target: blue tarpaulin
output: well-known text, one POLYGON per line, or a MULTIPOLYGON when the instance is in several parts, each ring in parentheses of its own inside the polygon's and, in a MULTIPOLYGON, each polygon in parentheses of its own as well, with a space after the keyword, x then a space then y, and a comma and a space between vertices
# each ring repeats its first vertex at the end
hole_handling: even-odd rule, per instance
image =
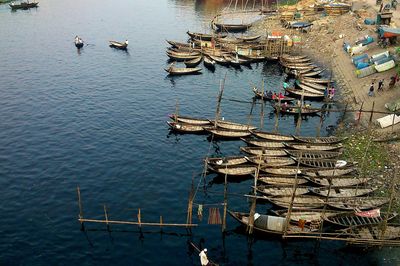
POLYGON ((382 26, 378 28, 378 31, 379 37, 383 38, 387 38, 400 36, 400 28, 393 28, 382 26))

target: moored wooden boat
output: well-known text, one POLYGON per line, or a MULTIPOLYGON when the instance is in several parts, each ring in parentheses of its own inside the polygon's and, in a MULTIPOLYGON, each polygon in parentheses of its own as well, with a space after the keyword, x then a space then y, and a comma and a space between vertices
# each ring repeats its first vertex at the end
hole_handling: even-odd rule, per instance
POLYGON ((325 203, 324 204, 324 199, 321 198, 317 196, 303 195, 299 195, 295 197, 294 196, 293 203, 292 200, 292 196, 269 197, 263 196, 258 198, 262 199, 263 198, 280 207, 288 209, 291 204, 292 203, 292 208, 295 209, 314 209, 323 207, 325 203))
POLYGON ((261 35, 247 36, 241 35, 243 36, 237 36, 236 38, 242 41, 246 41, 246 42, 250 41, 254 41, 261 37, 261 35))
POLYGON ((206 55, 205 57, 204 55, 204 60, 203 62, 206 67, 213 68, 215 67, 216 62, 210 57, 206 55))
POLYGON ((324 217, 324 220, 332 224, 345 227, 358 226, 378 224, 383 222, 387 217, 387 221, 389 221, 398 216, 398 214, 393 212, 389 213, 381 213, 379 209, 369 210, 371 211, 357 212, 351 212, 339 213, 335 215, 329 216, 324 217))
MULTIPOLYGON (((263 183, 270 185, 281 185, 279 186, 286 185, 294 185, 296 181, 296 178, 292 177, 294 176, 280 176, 266 175, 268 176, 263 175, 259 175, 257 180, 263 183)), ((297 181, 297 185, 301 185, 306 183, 309 181, 301 177, 297 177, 297 181)))
POLYGON ((208 119, 196 118, 186 116, 182 116, 174 114, 169 115, 169 117, 175 121, 190 124, 197 125, 201 125, 205 126, 206 125, 210 125, 210 121, 208 119))
POLYGON ((302 165, 307 166, 305 167, 325 168, 340 168, 345 166, 348 167, 353 166, 357 163, 352 162, 348 162, 343 160, 329 159, 312 159, 298 158, 294 157, 294 160, 298 161, 302 165))
POLYGON ((327 203, 329 206, 335 208, 345 210, 355 210, 357 209, 362 210, 366 210, 376 208, 381 206, 389 202, 389 198, 387 197, 353 197, 351 198, 330 198, 327 203))
POLYGON ((325 71, 325 69, 314 69, 313 71, 309 71, 305 73, 300 73, 300 76, 303 77, 312 77, 320 75, 321 73, 325 71))
POLYGON ((291 158, 285 157, 281 157, 261 156, 252 156, 250 157, 246 157, 248 161, 257 165, 269 167, 271 167, 286 166, 295 164, 295 161, 291 158))
POLYGON ((334 198, 342 198, 357 197, 365 195, 373 192, 379 188, 377 187, 363 188, 349 187, 341 188, 343 187, 337 188, 331 188, 330 191, 328 187, 320 187, 318 188, 314 187, 310 187, 309 190, 314 193, 321 196, 326 197, 329 191, 329 197, 334 198))
POLYGON ((179 42, 170 40, 166 40, 166 42, 170 44, 173 47, 178 48, 178 49, 182 47, 187 48, 191 48, 192 50, 192 45, 188 43, 179 42))
POLYGON ((170 74, 168 75, 181 75, 196 74, 201 73, 202 68, 181 68, 175 67, 172 65, 167 68, 164 70, 170 74))
POLYGON ((258 156, 262 155, 267 156, 286 156, 286 154, 283 150, 277 149, 269 149, 262 147, 240 147, 240 150, 244 152, 249 154, 258 156))
POLYGON ((111 41, 109 41, 109 46, 113 48, 124 50, 126 50, 128 45, 128 42, 127 41, 123 42, 111 41))
POLYGON ((324 95, 312 93, 304 90, 290 89, 285 89, 285 91, 289 93, 289 94, 299 98, 303 97, 304 99, 317 100, 322 100, 324 97, 324 95))
POLYGON ((214 165, 209 165, 208 168, 213 171, 220 174, 227 175, 232 175, 237 176, 254 174, 257 168, 258 167, 253 164, 241 164, 237 165, 224 165, 220 166, 214 165))
POLYGON ((255 130, 251 130, 251 133, 255 136, 264 139, 275 141, 285 141, 285 142, 294 140, 293 136, 280 134, 279 133, 275 133, 264 131, 255 130))
POLYGON ((26 9, 38 7, 38 2, 31 2, 27 1, 29 2, 20 2, 19 4, 13 3, 9 4, 9 6, 10 6, 12 10, 22 9, 26 9))
POLYGON ((275 141, 262 140, 250 138, 241 138, 241 140, 245 142, 249 145, 268 148, 273 149, 282 148, 286 147, 281 143, 283 142, 275 141))
POLYGON ((346 187, 358 185, 365 183, 366 183, 372 179, 373 178, 364 178, 353 176, 341 176, 328 178, 324 177, 320 177, 302 176, 306 179, 315 184, 323 186, 340 187, 346 187))
POLYGON ((261 167, 260 170, 269 174, 276 175, 291 175, 293 176, 297 174, 300 175, 302 172, 302 168, 292 167, 278 167, 274 168, 268 167, 261 167))
POLYGON ((301 142, 309 143, 322 144, 333 144, 342 142, 345 138, 341 138, 333 136, 323 137, 309 137, 299 136, 293 135, 293 138, 298 141, 301 142))
POLYGON ((199 125, 195 125, 178 122, 167 121, 167 123, 173 131, 174 130, 183 133, 199 133, 204 132, 203 126, 199 125))
MULTIPOLYGON (((224 120, 217 120, 217 126, 221 128, 233 130, 252 130, 256 129, 256 127, 249 125, 233 122, 228 121, 224 120)), ((210 120, 210 124, 211 123, 215 125, 215 120, 210 120)))
POLYGON ((208 55, 212 60, 219 64, 224 65, 228 65, 229 63, 229 61, 228 61, 223 57, 222 56, 208 55))
MULTIPOLYGON (((299 234, 312 231, 307 225, 302 228, 297 226, 291 225, 286 225, 286 219, 281 217, 261 214, 256 213, 254 219, 254 227, 253 227, 256 232, 270 234, 281 235, 285 233, 285 228, 287 234, 299 234)), ((236 220, 243 225, 248 226, 249 224, 249 213, 234 212, 228 209, 228 213, 236 220)))
POLYGON ((219 23, 213 22, 214 27, 219 31, 224 31, 233 32, 244 31, 251 27, 252 24, 251 23, 243 24, 235 24, 219 23))
POLYGON ((211 41, 214 37, 223 38, 227 36, 227 34, 223 33, 218 34, 218 35, 202 33, 199 33, 187 31, 187 34, 193 39, 207 41, 211 41))
POLYGON ((211 165, 222 166, 226 166, 243 164, 247 162, 248 162, 246 156, 229 156, 227 157, 210 157, 206 158, 206 162, 211 165))
MULTIPOLYGON (((388 224, 384 225, 381 223, 378 224, 370 225, 353 226, 343 230, 340 234, 343 235, 348 234, 349 239, 346 243, 349 245, 364 246, 368 247, 375 246, 381 247, 385 245, 393 245, 389 240, 396 240, 400 239, 400 224, 388 224), (388 241, 386 243, 381 241, 388 241)), ((397 244, 393 246, 398 246, 397 244)))
POLYGON ((280 57, 281 59, 286 60, 294 61, 298 60, 309 59, 308 56, 304 55, 296 55, 282 54, 280 57))
POLYGON ((298 115, 314 115, 320 112, 320 110, 318 109, 313 108, 309 107, 298 107, 293 105, 289 105, 281 104, 280 105, 276 103, 276 104, 273 105, 273 107, 275 111, 283 114, 298 115))
POLYGON ((185 67, 194 67, 200 64, 202 60, 202 56, 200 56, 191 60, 185 61, 184 60, 184 64, 187 66, 185 67))
MULTIPOLYGON (((333 177, 345 175, 349 174, 358 170, 354 167, 342 167, 344 168, 329 169, 314 171, 307 171, 303 173, 306 175, 308 175, 314 177, 333 177)), ((312 168, 315 169, 320 169, 318 168, 312 168)))
POLYGON ((256 190, 261 193, 272 196, 288 196, 292 195, 295 191, 295 195, 300 195, 307 194, 309 191, 307 187, 303 187, 297 186, 296 190, 293 189, 293 186, 268 186, 260 185, 256 187, 256 190))
POLYGON ((188 53, 180 53, 168 51, 166 53, 169 58, 176 61, 186 61, 195 59, 199 57, 199 54, 195 53, 190 54, 188 53))
POLYGON ((314 151, 330 151, 337 150, 343 147, 343 145, 339 143, 335 144, 318 144, 312 143, 314 144, 308 143, 284 143, 285 146, 289 148, 297 150, 314 151))
POLYGON ((327 88, 327 86, 318 83, 310 82, 302 80, 298 83, 298 86, 302 88, 302 89, 306 89, 304 87, 308 88, 307 89, 307 90, 314 89, 314 91, 316 91, 320 93, 322 92, 323 93, 327 88))
POLYGON ((237 138, 246 137, 250 135, 251 133, 247 130, 235 130, 220 128, 216 128, 211 126, 209 127, 205 127, 204 129, 210 133, 214 134, 214 136, 224 138, 237 138))
MULTIPOLYGON (((290 217, 291 221, 299 222, 297 221, 302 220, 303 220, 307 223, 318 221, 318 222, 322 220, 323 218, 330 217, 340 214, 346 214, 346 213, 330 210, 317 209, 313 209, 311 210, 297 210, 293 211, 290 213, 290 217)), ((274 214, 283 217, 287 217, 288 212, 285 208, 285 210, 278 210, 272 211, 274 214)))
POLYGON ((295 157, 295 158, 314 159, 325 159, 336 158, 341 155, 341 152, 333 151, 322 151, 302 150, 289 150, 285 149, 284 151, 289 155, 295 157))
POLYGON ((301 81, 317 83, 326 84, 332 83, 332 80, 331 79, 317 78, 307 77, 303 77, 300 79, 301 81))
POLYGON ((313 88, 303 83, 298 83, 300 84, 297 84, 302 90, 307 92, 310 93, 323 96, 324 94, 324 92, 318 89, 313 88))
POLYGON ((263 94, 262 92, 255 88, 252 89, 255 95, 255 97, 265 100, 279 102, 279 101, 283 103, 284 102, 291 102, 295 100, 297 99, 291 97, 285 96, 283 97, 285 98, 277 98, 273 99, 272 96, 270 96, 265 93, 263 94))

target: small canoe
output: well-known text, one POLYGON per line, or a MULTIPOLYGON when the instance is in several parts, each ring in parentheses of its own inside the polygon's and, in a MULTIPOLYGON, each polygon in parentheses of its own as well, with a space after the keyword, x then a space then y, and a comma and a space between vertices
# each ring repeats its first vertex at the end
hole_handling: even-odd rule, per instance
POLYGON ((183 47, 186 48, 192 48, 191 44, 187 43, 185 43, 169 40, 167 40, 165 41, 173 47, 178 48, 178 49, 183 47))
POLYGON ((285 98, 277 98, 273 99, 273 98, 267 95, 262 93, 262 92, 255 88, 253 88, 253 92, 254 92, 256 98, 259 98, 265 100, 279 102, 279 101, 283 103, 284 102, 291 102, 295 100, 297 99, 291 97, 285 96, 283 97, 285 98))
POLYGON ((267 149, 263 147, 240 147, 240 150, 248 154, 259 156, 261 155, 268 156, 285 156, 287 155, 283 150, 279 149, 267 149))
POLYGON ((187 31, 187 34, 193 39, 207 41, 211 41, 214 37, 223 38, 227 36, 227 34, 223 34, 221 33, 216 35, 214 34, 199 33, 187 31))
POLYGON ((284 157, 280 157, 262 156, 253 156, 249 157, 246 157, 248 161, 257 165, 268 167, 271 167, 286 166, 295 164, 295 162, 292 158, 284 157))
POLYGON ((285 146, 281 143, 283 142, 274 141, 262 140, 250 138, 241 138, 241 140, 245 142, 249 145, 255 146, 268 148, 271 149, 284 148, 285 146))
POLYGON ((213 68, 215 67, 216 62, 208 56, 204 56, 204 60, 203 62, 206 67, 213 68))
POLYGON ((385 212, 381 213, 379 208, 374 210, 361 212, 353 212, 339 213, 335 215, 324 217, 324 220, 332 224, 345 227, 378 224, 384 222, 387 217, 387 221, 389 221, 396 217, 397 217, 397 213, 393 212, 389 213, 385 212))
POLYGON ((172 66, 169 67, 164 70, 170 74, 168 75, 181 75, 196 74, 201 73, 202 68, 180 68, 172 66))
POLYGON ((289 93, 289 94, 299 98, 303 97, 304 99, 317 100, 322 100, 324 97, 324 95, 312 93, 304 90, 292 89, 285 89, 285 91, 289 93))
MULTIPOLYGON (((257 180, 263 183, 270 185, 282 185, 280 186, 287 185, 294 185, 296 181, 296 179, 292 176, 280 176, 266 175, 268 176, 263 175, 259 175, 257 180)), ((298 177, 297 180, 297 185, 307 184, 308 180, 301 177, 298 177)))
POLYGON ((254 174, 258 167, 253 164, 240 164, 238 165, 224 165, 220 166, 214 165, 209 165, 208 168, 213 171, 219 174, 236 176, 249 175, 254 174))
POLYGON ((214 136, 222 138, 237 138, 246 137, 250 135, 251 133, 247 130, 233 130, 221 128, 216 128, 211 126, 209 127, 205 127, 204 129, 210 133, 214 134, 214 136))
POLYGON ((341 176, 328 178, 324 177, 319 177, 303 176, 304 178, 317 185, 325 186, 340 187, 346 187, 358 185, 363 184, 368 182, 373 178, 362 178, 354 176, 341 176))
POLYGON ((283 150, 289 155, 296 158, 313 159, 326 159, 335 158, 341 155, 341 152, 327 151, 321 151, 301 150, 285 150, 287 149, 283 150))
POLYGON ((314 94, 323 96, 324 94, 324 92, 318 89, 313 88, 305 84, 301 83, 299 83, 298 86, 303 90, 307 92, 312 93, 314 94))
POLYGON ((185 61, 184 60, 184 64, 187 66, 185 67, 194 67, 200 64, 202 60, 202 56, 200 56, 191 60, 185 61))
MULTIPOLYGON (((306 175, 308 175, 314 177, 334 177, 346 175, 354 172, 358 170, 354 167, 346 167, 344 168, 329 169, 313 171, 307 171, 303 173, 306 175)), ((311 169, 320 169, 318 168, 308 168, 311 169)))
POLYGON ((317 78, 307 77, 303 77, 300 79, 301 81, 317 83, 326 84, 332 83, 332 80, 330 79, 317 78))
POLYGON ((387 197, 353 197, 351 198, 330 198, 327 203, 329 206, 335 208, 345 210, 354 210, 358 209, 361 210, 366 210, 376 208, 385 204, 389 202, 389 198, 387 197))
POLYGON ((296 59, 285 59, 281 57, 280 56, 279 60, 281 64, 298 64, 310 62, 311 60, 310 58, 296 59))
POLYGON ((176 114, 172 114, 168 116, 175 121, 190 124, 197 125, 201 125, 205 126, 206 125, 210 125, 210 121, 207 119, 195 118, 186 116, 182 116, 178 115, 178 117, 176 114))
MULTIPOLYGON (((348 213, 345 213, 336 211, 319 209, 314 209, 316 210, 297 210, 293 211, 290 213, 290 217, 291 221, 297 222, 300 220, 305 220, 307 224, 316 221, 320 221, 325 218, 329 217, 329 218, 337 215, 346 214, 348 213)), ((271 212, 275 214, 282 217, 287 217, 288 211, 286 210, 276 210, 271 212)))
POLYGON ((270 196, 288 196, 293 195, 294 191, 296 196, 297 195, 303 195, 308 193, 309 191, 307 187, 303 187, 297 186, 296 190, 293 189, 293 186, 268 186, 260 185, 255 189, 259 192, 270 196))
POLYGON ((323 207, 325 204, 323 199, 317 196, 301 195, 299 195, 292 199, 292 196, 268 197, 264 196, 259 198, 261 199, 263 198, 268 200, 272 203, 280 207, 288 209, 292 202, 292 209, 314 209, 323 207))
POLYGON ((166 53, 169 58, 176 61, 186 61, 195 59, 199 57, 199 55, 198 53, 194 53, 191 55, 187 53, 179 53, 167 51, 166 53))
POLYGON ((121 42, 113 41, 109 41, 109 46, 113 48, 124 50, 126 50, 128 45, 127 42, 121 42))
POLYGON ((199 133, 204 132, 203 126, 199 125, 195 125, 178 122, 175 122, 167 121, 167 123, 170 127, 172 130, 177 131, 183 133, 199 133))
POLYGON ((302 79, 298 85, 302 88, 305 89, 304 86, 306 86, 308 90, 309 89, 313 89, 318 92, 320 93, 321 92, 323 93, 327 88, 327 86, 326 85, 318 84, 320 83, 308 82, 303 80, 302 79), (303 87, 300 86, 303 85, 303 87))
POLYGON ((246 41, 254 41, 261 37, 261 35, 250 36, 246 36, 242 35, 243 36, 239 36, 235 37, 239 40, 248 42, 246 41))
POLYGON ((310 68, 310 66, 316 66, 311 62, 293 62, 281 60, 280 63, 283 67, 285 67, 293 69, 302 69, 304 66, 305 70, 306 68, 310 68))
POLYGON ((325 69, 321 69, 317 70, 314 69, 313 71, 310 71, 306 73, 301 73, 300 76, 303 77, 312 77, 320 75, 321 73, 325 71, 325 69))
POLYGON ((20 4, 12 3, 8 5, 10 6, 12 10, 23 9, 35 8, 38 7, 38 2, 21 2, 20 4))
POLYGON ((292 141, 294 140, 293 136, 280 134, 279 133, 275 133, 264 131, 251 130, 251 132, 254 136, 265 139, 275 141, 292 141))
POLYGON ((304 55, 296 55, 282 54, 280 58, 284 60, 292 60, 290 61, 302 60, 306 59, 309 60, 308 56, 304 55))
POLYGON ((322 112, 318 109, 317 109, 309 107, 303 107, 301 108, 296 106, 281 104, 280 105, 276 103, 276 104, 273 105, 274 111, 282 114, 297 115, 314 115, 320 112, 322 112))
POLYGON ((227 157, 210 157, 205 160, 209 165, 222 166, 227 166, 243 164, 248 162, 246 156, 229 156, 227 157))
POLYGON ((293 138, 298 141, 301 142, 315 144, 333 144, 342 142, 346 138, 341 138, 333 136, 323 137, 309 137, 297 136, 293 135, 293 138))
POLYGON ((321 196, 326 197, 329 191, 329 197, 334 198, 342 198, 357 197, 372 193, 373 192, 378 189, 378 187, 364 188, 356 188, 352 187, 342 188, 331 188, 330 191, 328 187, 315 188, 317 187, 310 187, 309 190, 314 193, 321 196))
POLYGON ((214 27, 219 31, 224 31, 233 32, 244 31, 251 27, 252 24, 251 23, 245 24, 233 24, 219 23, 213 22, 214 27))
POLYGON ((212 60, 219 64, 224 65, 229 65, 229 61, 228 61, 223 57, 222 56, 208 55, 212 60))
POLYGON ((295 176, 297 173, 298 175, 302 174, 302 168, 292 167, 278 167, 274 168, 268 167, 261 167, 260 170, 269 174, 276 175, 295 176))
MULTIPOLYGON (((238 123, 228 121, 224 120, 218 120, 216 124, 217 124, 218 127, 226 129, 235 130, 252 130, 256 129, 256 127, 249 125, 238 123)), ((210 120, 210 123, 214 125, 215 125, 215 120, 210 120)))
POLYGON ((348 162, 343 160, 329 159, 309 159, 301 158, 299 159, 295 157, 292 158, 302 165, 307 167, 322 168, 340 168, 345 166, 348 167, 353 166, 358 163, 348 162))
POLYGON ((308 143, 300 143, 296 144, 292 143, 284 143, 285 146, 289 148, 297 150, 314 151, 330 151, 339 149, 343 147, 343 145, 339 143, 335 144, 318 144, 312 143, 314 144, 308 143))

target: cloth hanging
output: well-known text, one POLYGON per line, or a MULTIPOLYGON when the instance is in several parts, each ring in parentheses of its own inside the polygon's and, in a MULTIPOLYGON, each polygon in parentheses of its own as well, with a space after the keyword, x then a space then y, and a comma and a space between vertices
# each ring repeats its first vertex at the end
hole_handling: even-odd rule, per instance
POLYGON ((197 216, 198 214, 198 219, 201 221, 203 217, 203 206, 204 205, 200 204, 198 206, 197 216))
POLYGON ((208 224, 222 224, 219 208, 209 208, 209 211, 208 224))

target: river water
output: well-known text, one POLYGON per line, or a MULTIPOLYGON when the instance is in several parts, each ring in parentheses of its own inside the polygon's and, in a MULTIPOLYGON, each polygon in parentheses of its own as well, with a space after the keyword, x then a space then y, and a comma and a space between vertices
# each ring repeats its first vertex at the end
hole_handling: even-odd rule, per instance
MULTIPOLYGON (((203 221, 199 221, 194 207, 194 222, 200 225, 187 237, 185 229, 167 228, 160 235, 158 228, 144 228, 141 235, 135 226, 111 226, 112 232, 107 232, 105 225, 86 224, 86 231, 80 231, 76 187, 80 186, 85 218, 104 219, 103 205, 107 205, 109 218, 116 220, 135 220, 140 207, 143 222, 157 222, 162 214, 164 222, 185 223, 188 192, 193 178, 196 187, 199 182, 204 158, 207 154, 237 154, 241 141, 210 142, 205 135, 170 135, 166 121, 178 102, 180 114, 210 118, 214 116, 220 80, 226 76, 225 90, 221 108, 224 119, 246 123, 251 109, 251 85, 264 79, 268 88, 279 88, 284 78, 277 64, 272 62, 255 64, 250 68, 235 69, 217 66, 215 73, 203 68, 203 75, 169 78, 163 69, 167 64, 165 39, 186 41, 186 31, 206 31, 209 20, 222 5, 218 1, 127 0, 103 1, 85 0, 55 1, 41 0, 37 9, 12 12, 7 5, 0 5, 0 96, 0 210, 2 218, 0 229, 0 265, 199 265, 198 254, 190 252, 187 241, 201 242, 208 248, 210 257, 222 265, 347 265, 353 263, 395 265, 398 260, 394 250, 387 249, 366 253, 350 251, 335 243, 323 243, 315 250, 315 242, 305 241, 284 243, 276 239, 262 238, 248 238, 234 220, 228 217, 227 233, 223 239, 220 226, 207 224, 208 208, 222 202, 223 185, 219 179, 212 175, 206 177, 207 189, 206 194, 201 183, 194 203, 205 204, 203 221), (107 40, 129 40, 128 52, 111 49, 107 40), (73 44, 74 35, 79 35, 88 44, 78 53, 73 44)), ((320 117, 311 117, 301 123, 301 134, 314 136, 320 117)), ((233 194, 244 194, 249 192, 252 180, 230 183, 228 191, 233 194)), ((282 133, 294 133, 296 122, 292 116, 279 118, 279 128, 282 133)), ((229 209, 248 211, 248 203, 243 197, 229 196, 229 209)), ((275 122, 271 107, 267 103, 263 129, 272 130, 275 122)), ((338 116, 330 113, 323 122, 321 134, 326 135, 326 127, 337 123, 338 116)), ((253 123, 259 125, 260 105, 255 105, 252 114, 253 123)), ((271 206, 261 205, 257 211, 264 212, 271 206)))

